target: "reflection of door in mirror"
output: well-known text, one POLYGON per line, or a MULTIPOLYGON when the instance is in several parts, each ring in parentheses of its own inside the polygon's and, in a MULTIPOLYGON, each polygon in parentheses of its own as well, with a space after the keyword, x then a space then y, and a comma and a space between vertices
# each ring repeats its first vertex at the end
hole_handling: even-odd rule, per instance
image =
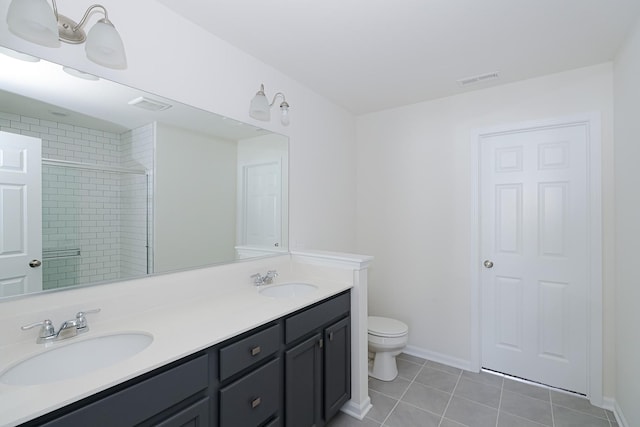
POLYGON ((41 140, 37 138, 0 131, 0 297, 12 296, 42 290, 42 274, 41 261, 42 257, 41 230, 41 140))
POLYGON ((243 240, 240 244, 252 247, 273 248, 279 248, 281 235, 280 228, 281 194, 281 165, 279 161, 272 162, 245 165, 243 172, 242 195, 243 213, 242 222, 243 240))
POLYGON ((283 219, 287 216, 282 213, 287 209, 283 204, 283 196, 287 191, 287 178, 285 172, 287 161, 282 139, 272 135, 267 135, 248 139, 239 142, 238 151, 238 209, 236 253, 238 258, 264 255, 270 253, 281 251, 286 238, 283 234, 283 219))

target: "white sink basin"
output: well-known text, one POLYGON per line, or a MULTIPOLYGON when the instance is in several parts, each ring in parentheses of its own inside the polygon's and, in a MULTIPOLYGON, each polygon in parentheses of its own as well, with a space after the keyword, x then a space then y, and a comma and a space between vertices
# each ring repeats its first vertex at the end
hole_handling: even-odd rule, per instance
POLYGON ((275 298, 286 298, 304 296, 316 291, 318 289, 316 285, 305 283, 282 283, 284 284, 269 285, 259 289, 259 293, 264 296, 275 298))
POLYGON ((58 346, 21 361, 0 373, 0 382, 12 385, 34 385, 54 382, 74 378, 95 370, 120 362, 140 352, 151 344, 153 337, 149 334, 137 332, 101 336, 80 341, 65 343, 61 341, 53 345, 58 346))

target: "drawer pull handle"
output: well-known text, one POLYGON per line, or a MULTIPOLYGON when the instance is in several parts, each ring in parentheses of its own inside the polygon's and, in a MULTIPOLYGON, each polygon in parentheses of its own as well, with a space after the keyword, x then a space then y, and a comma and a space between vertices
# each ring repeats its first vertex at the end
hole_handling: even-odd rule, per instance
POLYGON ((261 404, 261 398, 259 397, 257 398, 256 398, 251 401, 251 406, 253 410, 261 404))
POLYGON ((254 356, 255 356, 261 353, 261 347, 259 346, 257 346, 251 349, 251 355, 254 356))

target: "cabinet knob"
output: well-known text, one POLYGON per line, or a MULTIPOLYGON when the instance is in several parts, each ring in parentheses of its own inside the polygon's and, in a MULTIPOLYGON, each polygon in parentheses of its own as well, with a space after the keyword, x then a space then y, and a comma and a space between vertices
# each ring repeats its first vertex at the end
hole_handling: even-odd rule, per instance
POLYGON ((253 410, 261 404, 261 399, 259 396, 251 401, 251 406, 253 410))
POLYGON ((250 350, 252 356, 255 356, 261 353, 261 347, 259 346, 255 346, 257 347, 252 348, 251 351, 250 350))

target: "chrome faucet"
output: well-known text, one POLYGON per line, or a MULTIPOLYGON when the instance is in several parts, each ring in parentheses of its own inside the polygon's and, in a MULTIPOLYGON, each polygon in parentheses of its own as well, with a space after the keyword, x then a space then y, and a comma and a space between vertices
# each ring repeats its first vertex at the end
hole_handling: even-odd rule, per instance
POLYGON ((48 319, 21 327, 22 330, 27 330, 37 326, 41 326, 40 332, 36 342, 39 344, 61 340, 73 337, 79 334, 87 332, 89 329, 88 323, 86 318, 86 314, 100 312, 100 308, 96 309, 81 311, 77 313, 74 319, 68 320, 62 323, 57 333, 55 331, 52 321, 48 319))
POLYGON ((261 286, 266 284, 270 284, 272 283, 274 278, 278 276, 278 274, 276 270, 270 270, 268 271, 267 271, 266 275, 263 276, 259 273, 254 274, 250 277, 255 280, 254 281, 255 286, 261 286))

